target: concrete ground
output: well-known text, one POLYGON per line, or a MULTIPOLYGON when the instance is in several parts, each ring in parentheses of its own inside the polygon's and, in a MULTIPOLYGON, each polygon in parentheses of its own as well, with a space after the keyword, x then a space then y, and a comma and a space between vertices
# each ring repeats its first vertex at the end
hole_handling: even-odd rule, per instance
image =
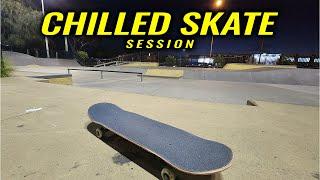
MULTIPOLYGON (((104 73, 102 80, 99 72, 71 71, 74 85, 77 86, 111 90, 125 92, 143 94, 154 96, 169 97, 182 99, 186 99, 218 103, 245 104, 250 99, 254 99, 262 101, 266 101, 302 105, 315 106, 319 106, 319 86, 294 85, 282 84, 259 83, 245 82, 217 81, 209 80, 179 79, 173 79, 144 77, 142 82, 140 82, 140 77, 134 74, 104 73)), ((40 74, 44 75, 57 74, 67 74, 67 68, 63 67, 50 67, 28 66, 17 66, 16 70, 25 74, 29 72, 29 76, 40 74)), ((120 69, 128 71, 142 72, 142 69, 136 68, 132 69, 120 69)), ((119 67, 108 67, 112 70, 119 70, 119 67)))
MULTIPOLYGON (((290 79, 290 83, 281 84, 282 80, 274 83, 230 82, 230 76, 223 76, 227 81, 213 81, 228 71, 222 70, 214 70, 184 69, 185 75, 184 79, 145 78, 140 83, 140 78, 134 75, 129 75, 110 73, 105 73, 103 80, 98 73, 72 71, 74 86, 60 85, 38 82, 40 79, 30 77, 67 73, 66 67, 59 67, 55 62, 49 67, 39 66, 31 64, 15 67, 15 77, 1 78, 1 179, 155 179, 160 178, 160 171, 166 164, 160 159, 118 136, 109 133, 106 137, 101 140, 97 139, 92 133, 95 127, 90 121, 87 115, 88 108, 94 103, 105 102, 113 103, 124 109, 182 129, 204 138, 217 141, 226 144, 233 150, 234 159, 231 167, 222 173, 224 180, 235 179, 319 179, 319 86, 297 85, 293 84, 304 79, 290 79), (258 106, 250 106, 244 105, 248 99, 255 99, 258 106), (43 108, 38 111, 25 113, 32 108, 43 108), (220 76, 215 72, 221 72, 220 76)), ((180 173, 181 179, 210 179, 210 176, 192 176, 180 173)), ((107 68, 143 72, 147 69, 126 67, 109 67, 107 68)), ((315 82, 318 77, 311 77, 311 84, 315 82)), ((298 70, 293 72, 298 75, 305 71, 298 70)), ((315 73, 312 71, 308 76, 315 73)))
POLYGON ((305 105, 314 106, 318 106, 319 88, 318 86, 287 85, 240 82, 218 81, 183 79, 174 79, 152 78, 147 77, 143 78, 143 82, 140 82, 140 78, 135 75, 125 75, 113 73, 104 73, 104 79, 100 79, 100 74, 97 72, 88 72, 76 71, 71 73, 73 74, 73 82, 75 86, 86 87, 90 87, 102 89, 107 89, 124 92, 144 94, 155 96, 178 98, 220 103, 245 104, 249 98, 263 101, 267 101, 285 103, 305 105))
MULTIPOLYGON (((159 173, 164 165, 161 160, 116 136, 112 136, 101 141, 92 135, 92 125, 87 115, 87 110, 90 105, 100 102, 108 102, 113 103, 128 111, 136 113, 182 129, 204 138, 221 142, 232 148, 234 155, 233 166, 222 173, 225 180, 234 179, 319 179, 319 116, 318 107, 274 103, 258 101, 258 106, 250 106, 235 104, 225 104, 146 95, 122 92, 118 92, 111 88, 107 90, 50 84, 38 82, 34 79, 23 77, 2 78, 1 87, 2 106, 1 113, 1 179, 152 179, 159 178, 159 173), (26 113, 26 109, 42 107, 40 111, 26 113)), ((288 90, 288 94, 293 93, 290 97, 297 96, 316 98, 312 93, 302 93, 299 89, 294 91, 288 90)), ((221 84, 226 89, 241 89, 242 86, 230 86, 230 84, 221 84)), ((182 174, 182 178, 197 179, 207 179, 210 177, 192 177, 182 174)), ((187 81, 183 85, 194 87, 194 83, 187 81)), ((33 73, 18 72, 17 75, 30 75, 33 73)), ((205 82, 199 81, 200 87, 204 87, 205 82)), ((266 86, 272 91, 276 87, 266 86)), ((258 89, 263 87, 253 86, 258 89)), ((151 83, 147 79, 146 84, 151 83)), ((212 85, 213 89, 218 86, 212 85)))

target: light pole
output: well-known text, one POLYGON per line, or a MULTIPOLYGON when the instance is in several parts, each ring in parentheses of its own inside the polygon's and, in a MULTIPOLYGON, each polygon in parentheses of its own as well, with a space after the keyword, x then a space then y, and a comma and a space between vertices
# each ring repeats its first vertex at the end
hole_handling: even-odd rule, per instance
MULTIPOLYGON (((47 58, 50 58, 50 53, 49 48, 48 39, 45 35, 45 40, 46 48, 47 58)), ((68 52, 69 50, 68 45, 68 41, 66 35, 64 38, 65 47, 65 51, 68 52)), ((44 0, 41 0, 42 10, 43 16, 45 15, 44 0)))
MULTIPOLYGON (((214 9, 218 9, 222 7, 223 3, 223 0, 215 0, 213 6, 214 9)), ((214 39, 213 34, 211 38, 210 53, 210 59, 212 57, 213 43, 214 39)))
MULTIPOLYGON (((50 58, 50 54, 49 49, 48 39, 46 35, 45 38, 46 50, 47 58, 50 58)), ((45 15, 44 6, 44 2, 45 1, 41 0, 42 8, 43 17, 45 15)))
POLYGON ((210 59, 212 56, 213 42, 214 38, 212 34, 211 38, 211 42, 210 53, 210 59))
POLYGON ((64 37, 65 47, 65 51, 68 52, 68 41, 66 36, 64 37))

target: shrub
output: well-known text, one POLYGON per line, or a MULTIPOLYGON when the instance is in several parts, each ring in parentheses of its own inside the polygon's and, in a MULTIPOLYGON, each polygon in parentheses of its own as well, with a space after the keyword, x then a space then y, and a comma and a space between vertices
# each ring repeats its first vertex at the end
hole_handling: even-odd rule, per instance
POLYGON ((5 58, 1 58, 1 77, 9 77, 11 74, 13 70, 12 66, 11 65, 7 59, 5 58))
POLYGON ((88 53, 84 51, 77 51, 76 56, 76 58, 81 65, 87 65, 89 58, 88 53))
POLYGON ((170 55, 166 57, 165 60, 165 65, 168 66, 175 66, 177 64, 177 60, 176 59, 174 56, 170 56, 170 55))
POLYGON ((226 62, 223 56, 221 55, 217 55, 214 59, 214 61, 216 64, 218 68, 223 68, 226 64, 226 62))

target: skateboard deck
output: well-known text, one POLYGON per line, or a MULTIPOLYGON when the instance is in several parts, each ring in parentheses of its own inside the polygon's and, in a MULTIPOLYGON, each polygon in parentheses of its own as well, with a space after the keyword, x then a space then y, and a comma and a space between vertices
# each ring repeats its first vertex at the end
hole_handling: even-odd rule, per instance
POLYGON ((231 166, 231 161, 233 157, 231 149, 225 145, 217 142, 204 139, 180 129, 171 126, 148 118, 131 112, 126 111, 113 104, 107 103, 99 103, 90 107, 88 111, 88 115, 93 122, 100 125, 116 134, 150 152, 159 157, 167 163, 178 170, 187 173, 197 175, 210 175, 222 171, 231 166))

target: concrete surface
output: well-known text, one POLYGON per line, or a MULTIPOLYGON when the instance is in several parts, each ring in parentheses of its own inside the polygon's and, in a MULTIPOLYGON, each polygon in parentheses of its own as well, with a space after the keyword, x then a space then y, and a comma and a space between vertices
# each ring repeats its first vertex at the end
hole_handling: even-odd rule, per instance
POLYGON ((117 66, 119 67, 105 67, 102 69, 116 70, 135 71, 144 73, 148 70, 158 69, 167 70, 176 70, 183 71, 182 75, 184 79, 203 80, 221 81, 242 82, 260 83, 279 84, 297 85, 310 86, 319 86, 319 79, 320 75, 319 73, 319 69, 308 69, 286 68, 262 68, 262 70, 254 70, 254 69, 243 71, 232 71, 224 69, 200 68, 175 68, 161 67, 157 68, 153 67, 140 67, 142 68, 136 67, 134 68, 117 66))
POLYGON ((42 66, 61 66, 65 67, 72 66, 80 66, 75 59, 65 59, 45 58, 37 58, 26 54, 14 52, 7 51, 3 51, 3 56, 8 58, 12 65, 17 66, 37 65, 42 66))
MULTIPOLYGON (((107 139, 99 140, 91 134, 92 128, 87 115, 87 110, 90 105, 99 102, 109 102, 115 104, 124 109, 182 129, 204 138, 222 142, 231 147, 234 153, 234 159, 232 167, 222 173, 225 180, 234 179, 259 179, 263 180, 276 179, 317 179, 319 175, 319 118, 318 107, 271 103, 258 101, 258 106, 235 105, 229 104, 218 104, 188 100, 152 96, 93 89, 75 87, 36 82, 32 79, 22 77, 2 78, 1 89, 2 104, 1 115, 1 172, 1 179, 153 179, 157 177, 163 165, 158 159, 116 136, 112 136, 107 139), (34 107, 43 107, 40 111, 26 114, 25 110, 34 107), (120 153, 124 154, 131 159, 124 158, 120 153)), ((191 179, 204 179, 210 177, 191 177, 191 179)))
POLYGON ((319 69, 280 69, 276 70, 256 71, 210 71, 206 70, 202 71, 190 69, 186 69, 184 72, 184 79, 207 80, 225 81, 246 82, 260 83, 281 84, 299 85, 318 86, 319 84, 319 69))
MULTIPOLYGON (((256 65, 236 64, 231 64, 232 68, 220 69, 215 69, 207 68, 209 69, 193 68, 178 68, 156 67, 159 63, 138 62, 127 66, 121 66, 101 67, 101 69, 125 71, 130 71, 146 73, 148 70, 154 72, 150 74, 162 74, 168 71, 175 70, 179 72, 179 76, 183 76, 184 79, 203 80, 225 81, 240 82, 265 83, 274 84, 287 84, 292 85, 315 86, 319 86, 319 69, 302 69, 292 68, 292 66, 276 66, 281 68, 275 68, 256 71, 255 69, 256 65), (230 71, 230 69, 237 69, 236 67, 241 70, 245 69, 250 71, 230 71)), ((13 52, 4 51, 4 56, 8 57, 12 64, 20 71, 43 71, 42 68, 35 69, 36 66, 46 66, 47 69, 51 66, 69 67, 77 67, 81 66, 74 60, 38 58, 33 57, 25 54, 13 52)))
POLYGON ((319 86, 304 86, 292 85, 289 87, 284 88, 280 85, 276 86, 272 84, 265 84, 241 82, 215 81, 184 79, 170 79, 152 78, 144 77, 142 82, 140 82, 140 78, 134 75, 127 75, 112 73, 104 73, 104 79, 100 79, 99 73, 93 72, 84 72, 77 71, 73 72, 73 83, 75 86, 88 87, 103 89, 107 89, 117 91, 144 94, 155 96, 169 97, 202 101, 221 103, 244 104, 246 103, 248 99, 252 99, 275 102, 295 104, 315 106, 319 105, 318 99, 319 97, 319 86))
POLYGON ((137 67, 133 68, 127 67, 105 67, 102 69, 132 71, 145 73, 148 70, 157 69, 170 70, 176 70, 183 71, 183 79, 203 80, 220 81, 243 82, 259 83, 280 84, 296 85, 311 86, 319 86, 319 79, 320 75, 319 73, 319 69, 314 69, 280 68, 274 68, 268 69, 262 68, 262 70, 254 70, 254 69, 243 71, 232 71, 224 69, 200 68, 184 68, 152 67, 140 67, 142 68, 137 67))
MULTIPOLYGON (((117 91, 144 94, 155 96, 169 97, 219 103, 246 104, 248 99, 254 99, 264 101, 314 106, 319 106, 319 86, 290 85, 282 84, 259 83, 243 82, 218 81, 206 80, 182 79, 174 79, 152 78, 144 77, 142 82, 140 82, 140 77, 133 74, 104 73, 104 79, 100 79, 100 72, 72 71, 73 85, 78 86, 112 90, 117 91)), ((68 71, 64 67, 20 66, 16 68, 16 74, 18 73, 30 76, 41 75, 64 74, 68 71)), ((122 70, 140 72, 144 73, 146 69, 132 68, 107 67, 103 69, 114 70, 122 70)))

